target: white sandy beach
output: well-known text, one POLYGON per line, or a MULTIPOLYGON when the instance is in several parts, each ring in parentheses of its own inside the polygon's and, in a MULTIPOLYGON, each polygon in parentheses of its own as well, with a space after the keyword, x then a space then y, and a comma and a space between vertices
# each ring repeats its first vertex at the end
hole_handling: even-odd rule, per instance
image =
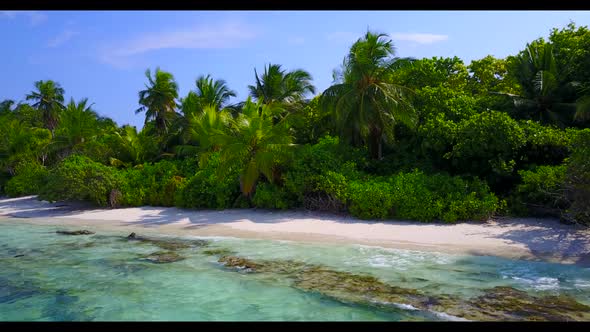
POLYGON ((33 196, 10 199, 0 199, 0 223, 5 217, 21 218, 22 222, 34 223, 46 223, 83 228, 119 230, 124 234, 128 232, 199 236, 220 236, 330 243, 350 243, 395 248, 444 252, 462 254, 491 255, 514 258, 552 261, 590 266, 590 230, 579 226, 565 225, 550 219, 505 219, 453 224, 427 223, 396 221, 363 221, 350 217, 301 211, 271 211, 250 209, 217 211, 205 210, 184 210, 175 208, 149 207, 114 209, 90 209, 70 204, 51 203, 39 201, 33 196))

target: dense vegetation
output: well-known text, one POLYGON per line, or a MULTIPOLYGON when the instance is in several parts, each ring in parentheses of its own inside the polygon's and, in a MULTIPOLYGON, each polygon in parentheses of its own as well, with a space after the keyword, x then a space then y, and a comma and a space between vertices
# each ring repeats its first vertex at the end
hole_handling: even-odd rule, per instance
POLYGON ((127 125, 119 127, 115 122, 96 113, 87 99, 64 101, 64 90, 57 81, 37 81, 23 104, 7 100, 0 103, 0 194, 15 196, 35 194, 46 200, 80 200, 111 207, 151 205, 217 209, 255 207, 277 209, 301 208, 346 213, 365 219, 398 218, 425 221, 483 220, 494 214, 559 216, 564 220, 590 224, 590 97, 590 31, 573 23, 563 29, 553 29, 547 41, 541 38, 526 45, 520 53, 502 60, 489 56, 466 65, 458 58, 398 58, 387 35, 368 32, 352 45, 341 66, 335 72, 333 85, 316 96, 311 75, 302 69, 289 71, 276 64, 268 64, 261 73, 256 72, 248 100, 231 105, 227 102, 237 94, 223 81, 200 75, 193 91, 180 98, 173 74, 158 69, 146 72, 147 84, 139 93, 137 113, 145 114, 145 126, 140 130, 127 125))

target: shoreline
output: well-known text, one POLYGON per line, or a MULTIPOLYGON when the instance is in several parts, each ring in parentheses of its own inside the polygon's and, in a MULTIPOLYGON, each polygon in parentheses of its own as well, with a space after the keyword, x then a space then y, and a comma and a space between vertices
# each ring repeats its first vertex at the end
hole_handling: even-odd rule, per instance
POLYGON ((554 219, 516 218, 490 220, 486 222, 466 222, 454 224, 426 223, 391 220, 369 221, 343 216, 303 211, 275 211, 250 209, 214 210, 187 210, 170 207, 143 207, 112 209, 98 209, 71 203, 51 203, 37 200, 33 195, 11 199, 0 198, 0 223, 5 217, 33 224, 53 225, 83 228, 88 227, 98 230, 144 233, 179 236, 217 236, 255 239, 282 240, 309 243, 354 244, 399 249, 440 252, 454 254, 486 255, 517 259, 554 262, 590 267, 590 229, 574 225, 565 225, 554 219))

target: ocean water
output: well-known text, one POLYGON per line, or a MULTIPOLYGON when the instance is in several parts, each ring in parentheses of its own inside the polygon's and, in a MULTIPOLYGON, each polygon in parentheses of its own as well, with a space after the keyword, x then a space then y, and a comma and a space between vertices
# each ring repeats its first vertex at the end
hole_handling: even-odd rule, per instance
POLYGON ((293 287, 291 280, 283 275, 246 273, 227 268, 218 262, 219 256, 206 255, 203 250, 224 249, 232 251, 234 255, 254 260, 294 260, 317 265, 333 270, 373 276, 386 283, 431 294, 451 294, 466 298, 481 294, 482 290, 496 286, 510 286, 534 295, 568 295, 585 304, 590 304, 590 269, 578 266, 515 260, 486 256, 455 255, 354 245, 328 244, 307 244, 285 241, 258 240, 218 237, 200 238, 210 241, 209 246, 180 249, 176 252, 187 259, 165 264, 155 264, 141 258, 162 249, 150 244, 124 240, 125 231, 99 231, 94 235, 70 236, 55 234, 56 230, 72 230, 77 228, 52 225, 35 225, 7 218, 0 220, 0 321, 374 321, 451 320, 456 318, 443 313, 427 313, 405 304, 374 306, 348 303, 314 292, 309 292, 293 287))

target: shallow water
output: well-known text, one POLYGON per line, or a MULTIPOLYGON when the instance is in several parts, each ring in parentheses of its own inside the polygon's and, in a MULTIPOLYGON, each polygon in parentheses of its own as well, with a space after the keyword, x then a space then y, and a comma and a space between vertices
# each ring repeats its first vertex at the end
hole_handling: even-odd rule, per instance
POLYGON ((186 259, 168 264, 155 264, 140 258, 161 249, 151 244, 122 240, 125 231, 97 231, 96 235, 69 236, 56 234, 56 230, 77 228, 52 225, 33 225, 14 219, 1 219, 0 227, 0 321, 71 321, 166 320, 200 321, 207 320, 240 321, 356 321, 445 320, 454 318, 440 313, 421 312, 405 305, 377 307, 344 303, 319 294, 295 289, 283 275, 264 275, 236 272, 217 263, 219 256, 206 255, 203 251, 223 248, 233 251, 235 255, 256 260, 295 260, 325 266, 333 270, 372 275, 386 283, 431 294, 452 294, 465 298, 481 294, 482 290, 496 286, 511 286, 535 295, 568 294, 584 304, 590 304, 590 269, 577 266, 539 262, 512 260, 497 257, 456 255, 353 245, 324 245, 277 241, 211 237, 208 247, 195 247, 177 250, 186 259))

